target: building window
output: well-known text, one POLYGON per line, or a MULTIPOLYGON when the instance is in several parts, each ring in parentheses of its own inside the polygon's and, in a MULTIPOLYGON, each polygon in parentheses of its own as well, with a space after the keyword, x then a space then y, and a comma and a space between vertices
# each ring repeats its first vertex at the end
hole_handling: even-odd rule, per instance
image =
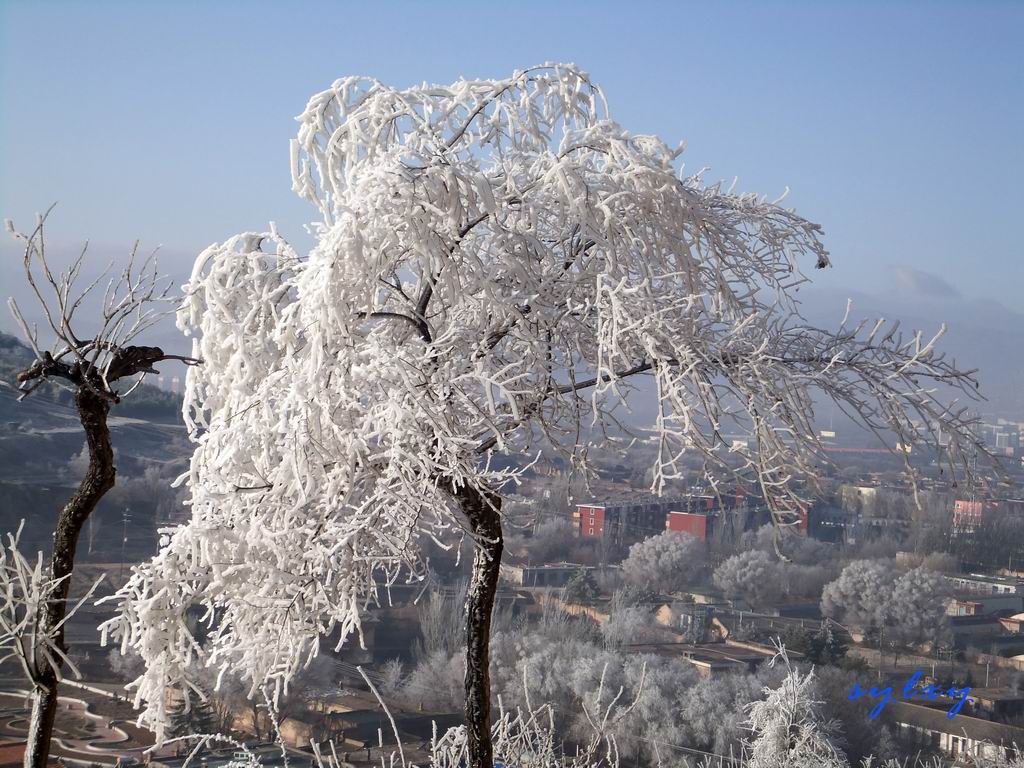
POLYGON ((589 535, 593 535, 594 533, 594 529, 595 528, 591 527, 589 529, 589 535))

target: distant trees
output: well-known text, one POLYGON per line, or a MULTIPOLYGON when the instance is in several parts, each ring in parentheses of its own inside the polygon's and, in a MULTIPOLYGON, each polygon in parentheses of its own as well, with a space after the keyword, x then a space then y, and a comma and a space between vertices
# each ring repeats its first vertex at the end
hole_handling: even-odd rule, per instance
POLYGON ((809 537, 792 533, 780 536, 779 528, 768 523, 755 530, 744 533, 740 540, 740 551, 757 549, 774 554, 778 548, 793 564, 822 566, 833 559, 836 552, 835 546, 809 537))
POLYGON ((995 568, 1009 567, 1024 568, 1024 519, 1019 515, 1004 509, 986 509, 979 523, 970 531, 954 535, 956 552, 965 562, 979 564, 995 568))
POLYGON ((824 587, 835 575, 834 571, 828 564, 822 565, 804 565, 793 563, 779 563, 780 589, 787 598, 820 600, 824 587))
POLYGON ((713 578, 715 585, 731 598, 742 598, 751 604, 766 602, 776 599, 781 593, 780 574, 780 563, 773 557, 764 551, 754 550, 734 555, 726 560, 715 570, 713 578))
POLYGON ((781 533, 774 525, 765 525, 757 530, 745 533, 740 540, 741 553, 724 562, 716 571, 714 583, 731 597, 742 597, 750 602, 769 601, 781 597, 792 599, 820 599, 824 585, 833 578, 836 572, 830 564, 834 557, 834 549, 827 544, 800 535, 781 533), (777 552, 782 554, 787 560, 779 560, 777 552))
POLYGON ((530 537, 524 540, 531 562, 539 564, 563 560, 569 556, 570 551, 579 541, 576 537, 574 529, 568 521, 558 518, 552 518, 539 523, 530 537))
POLYGON ((878 626, 884 624, 889 615, 890 599, 896 575, 892 568, 880 562, 868 560, 858 560, 845 567, 837 579, 826 585, 821 598, 821 610, 824 615, 860 627, 878 626))
POLYGON ((824 615, 864 628, 889 629, 894 632, 893 638, 906 643, 913 643, 936 639, 945 621, 945 612, 951 592, 947 581, 939 574, 921 567, 901 572, 883 563, 863 560, 853 562, 845 568, 837 579, 826 586, 822 596, 821 608, 824 615))
POLYGON ((690 534, 672 531, 666 531, 632 545, 626 558, 622 563, 622 573, 628 584, 657 593, 669 593, 681 590, 693 582, 703 569, 706 556, 704 543, 690 534))
POLYGON ((911 553, 906 553, 906 559, 900 562, 910 567, 921 567, 927 570, 942 574, 952 574, 959 571, 959 557, 945 552, 931 552, 923 555, 915 555, 911 553))
MULTIPOLYGON (((119 402, 118 415, 167 422, 177 422, 180 418, 182 402, 181 396, 149 384, 142 384, 132 392, 132 398, 119 402)), ((35 362, 35 351, 15 337, 0 331, 0 379, 9 384, 16 385, 18 374, 35 362)), ((51 380, 34 390, 33 396, 52 401, 74 408, 74 392, 51 380)))

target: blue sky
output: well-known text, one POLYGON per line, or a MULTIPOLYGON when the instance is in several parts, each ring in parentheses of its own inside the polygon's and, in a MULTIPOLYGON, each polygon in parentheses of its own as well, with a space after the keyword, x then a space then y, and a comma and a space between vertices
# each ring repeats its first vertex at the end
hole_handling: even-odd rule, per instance
POLYGON ((822 224, 837 268, 814 276, 824 287, 989 298, 1024 312, 1021 236, 1016 228, 1024 209, 1020 178, 1024 169, 1024 3, 759 3, 755 4, 456 2, 393 3, 23 2, 0 0, 0 215, 28 225, 34 212, 60 200, 50 238, 68 243, 88 237, 103 250, 138 238, 148 245, 162 244, 176 273, 207 243, 275 221, 295 238, 314 212, 290 193, 288 142, 307 97, 341 75, 368 74, 399 86, 467 77, 502 77, 519 67, 551 60, 576 62, 604 86, 614 118, 631 130, 688 142, 687 168, 711 167, 711 179, 739 177, 738 188, 775 195, 790 186, 789 204, 822 224))

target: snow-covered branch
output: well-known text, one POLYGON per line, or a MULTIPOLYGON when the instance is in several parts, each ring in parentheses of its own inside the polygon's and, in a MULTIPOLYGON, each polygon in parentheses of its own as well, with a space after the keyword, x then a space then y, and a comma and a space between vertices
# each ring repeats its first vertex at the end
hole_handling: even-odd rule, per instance
POLYGON ((18 232, 11 221, 6 222, 8 232, 23 245, 23 266, 26 280, 49 327, 53 345, 41 344, 38 328, 29 325, 20 307, 12 297, 8 300, 9 307, 36 356, 34 363, 17 375, 23 398, 48 380, 55 380, 66 385, 85 387, 94 395, 116 402, 131 391, 121 393, 112 388, 115 381, 155 372, 153 365, 165 360, 175 360, 191 365, 201 361, 193 358, 164 353, 161 348, 132 345, 131 341, 172 311, 171 284, 158 276, 155 251, 137 264, 138 242, 133 247, 126 266, 118 277, 108 280, 96 322, 89 324, 89 333, 84 332, 75 317, 77 311, 110 272, 110 265, 92 282, 81 289, 77 283, 88 248, 88 242, 66 271, 54 275, 47 257, 44 230, 50 210, 38 217, 35 228, 29 233, 18 232))
POLYGON ((634 135, 611 119, 599 88, 574 65, 546 65, 515 72, 511 78, 396 89, 369 78, 343 78, 309 101, 292 147, 293 188, 319 210, 316 247, 301 255, 276 231, 241 234, 199 255, 178 320, 206 365, 189 369, 185 410, 197 446, 188 475, 193 519, 165 533, 158 556, 138 568, 118 596, 122 616, 105 627, 148 661, 137 687, 147 723, 161 722, 164 689, 188 684, 190 664, 237 668, 257 687, 270 682, 279 696, 325 635, 339 629, 342 641, 359 632, 360 613, 383 580, 418 576, 417 541, 470 530, 500 552, 500 526, 479 527, 466 513, 468 501, 492 512, 531 458, 544 449, 579 459, 581 426, 612 424, 642 375, 653 381, 660 412, 645 432, 657 445, 653 490, 683 475, 683 457, 703 457, 711 479, 734 476, 759 487, 780 525, 792 524, 802 501, 799 481, 812 478, 827 458, 813 435, 813 398, 822 393, 871 429, 893 431, 903 444, 943 439, 952 461, 979 449, 967 410, 945 400, 948 389, 974 397, 975 379, 942 356, 933 342, 882 324, 826 331, 808 327, 799 314, 800 265, 829 266, 819 226, 766 198, 734 192, 682 171, 681 151, 652 136, 634 135), (188 631, 187 612, 196 604, 209 631, 204 647, 188 631), (749 433, 751 448, 736 448, 723 434, 749 433))
POLYGON ((0 662, 13 658, 17 660, 27 683, 35 683, 39 668, 53 670, 59 680, 62 675, 62 668, 65 663, 77 678, 81 674, 65 650, 61 629, 94 593, 102 578, 98 579, 77 602, 68 606, 61 622, 53 627, 42 622, 42 609, 51 601, 57 599, 63 600, 67 591, 64 585, 71 575, 54 578, 44 562, 43 554, 39 552, 33 564, 17 548, 24 524, 23 520, 16 533, 7 535, 7 545, 0 544, 0 654, 0 662))

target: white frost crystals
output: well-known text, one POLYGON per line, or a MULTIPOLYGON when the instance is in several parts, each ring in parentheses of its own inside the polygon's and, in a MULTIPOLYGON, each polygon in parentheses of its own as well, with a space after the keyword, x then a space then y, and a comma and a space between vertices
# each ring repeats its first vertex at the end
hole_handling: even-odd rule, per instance
POLYGON ((0 663, 15 658, 21 666, 26 681, 33 681, 36 668, 52 668, 58 680, 62 679, 62 668, 65 663, 77 679, 82 675, 57 638, 57 632, 86 603, 91 599, 100 581, 96 581, 73 605, 69 599, 64 617, 58 626, 47 629, 40 622, 41 606, 54 599, 61 586, 70 576, 53 578, 45 566, 43 553, 38 551, 34 564, 26 559, 19 549, 19 541, 24 524, 22 520, 16 534, 7 534, 8 544, 0 544, 0 655, 0 663))
POLYGON ((394 580, 403 564, 417 574, 417 540, 464 530, 451 494, 467 489, 483 499, 496 499, 529 461, 493 462, 500 454, 531 458, 541 449, 561 451, 577 464, 580 423, 614 424, 635 375, 653 376, 661 413, 648 432, 659 445, 652 490, 681 475, 684 453, 759 486, 780 523, 792 522, 797 480, 811 476, 822 459, 811 425, 812 390, 819 389, 875 428, 893 428, 907 444, 945 433, 954 458, 966 437, 966 418, 935 401, 931 384, 974 385, 930 346, 880 327, 826 332, 803 326, 791 290, 802 281, 796 261, 828 265, 817 226, 777 204, 680 175, 677 151, 652 136, 634 136, 609 119, 601 91, 573 66, 545 65, 499 80, 397 90, 366 78, 344 78, 309 101, 292 151, 294 188, 320 210, 316 247, 301 256, 275 232, 241 235, 207 249, 197 261, 178 320, 207 364, 188 372, 185 410, 196 448, 190 469, 191 521, 166 533, 159 552, 118 594, 121 615, 104 627, 143 657, 148 669, 135 684, 146 724, 163 722, 166 688, 188 686, 190 664, 234 670, 275 697, 333 631, 339 643, 358 630, 360 610, 376 595, 375 572, 394 580), (752 449, 730 451, 720 434, 750 432, 752 449))

